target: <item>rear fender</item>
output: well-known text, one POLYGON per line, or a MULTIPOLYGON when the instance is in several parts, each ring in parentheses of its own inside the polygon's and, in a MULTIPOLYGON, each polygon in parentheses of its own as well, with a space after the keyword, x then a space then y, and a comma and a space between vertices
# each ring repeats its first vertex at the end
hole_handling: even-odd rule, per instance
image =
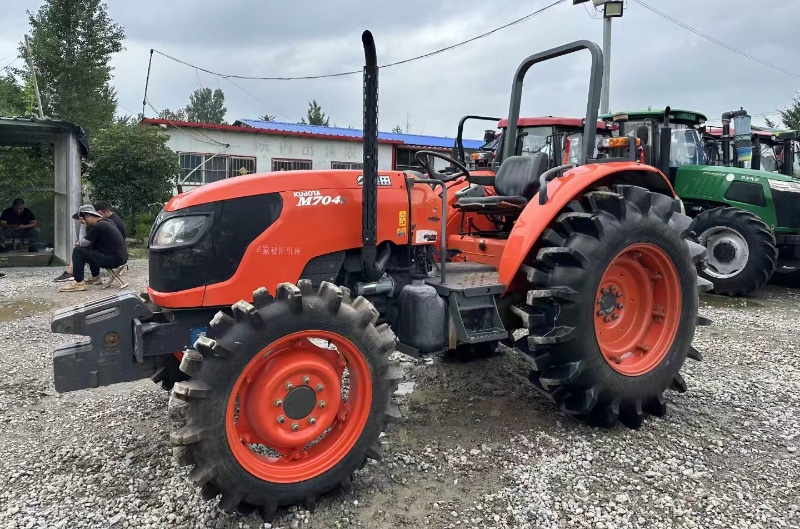
POLYGON ((550 181, 547 186, 548 201, 543 205, 539 204, 538 192, 525 208, 512 229, 505 249, 501 257, 498 273, 500 283, 507 285, 507 291, 515 289, 513 284, 520 266, 529 254, 544 230, 557 216, 567 203, 579 196, 588 188, 599 185, 626 184, 641 186, 660 193, 675 197, 674 191, 668 179, 654 167, 632 162, 615 162, 602 164, 591 164, 578 167, 569 171, 563 176, 550 181))

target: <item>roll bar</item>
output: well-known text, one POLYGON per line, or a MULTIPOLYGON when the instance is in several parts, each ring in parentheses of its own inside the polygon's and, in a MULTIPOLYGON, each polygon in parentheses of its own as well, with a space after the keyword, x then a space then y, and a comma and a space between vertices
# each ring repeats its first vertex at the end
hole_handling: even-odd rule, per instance
POLYGON ((583 50, 589 50, 592 60, 584 130, 584 139, 578 161, 578 165, 584 165, 594 147, 600 102, 601 86, 603 75, 603 56, 600 47, 591 41, 580 40, 541 52, 527 57, 518 68, 513 79, 510 105, 508 115, 508 126, 506 132, 508 141, 504 142, 503 155, 504 160, 514 155, 524 78, 530 68, 535 64, 583 50))

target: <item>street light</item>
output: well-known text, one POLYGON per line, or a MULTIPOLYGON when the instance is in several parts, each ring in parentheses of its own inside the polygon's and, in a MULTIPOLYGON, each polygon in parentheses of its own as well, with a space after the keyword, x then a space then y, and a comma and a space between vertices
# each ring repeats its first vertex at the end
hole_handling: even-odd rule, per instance
POLYGON ((623 17, 623 1, 609 1, 604 4, 604 18, 608 18, 623 17))

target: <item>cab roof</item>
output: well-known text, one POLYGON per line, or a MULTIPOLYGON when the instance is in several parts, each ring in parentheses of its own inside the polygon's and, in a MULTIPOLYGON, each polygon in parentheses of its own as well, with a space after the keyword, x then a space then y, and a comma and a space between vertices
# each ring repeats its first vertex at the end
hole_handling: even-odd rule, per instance
MULTIPOLYGON (((545 126, 557 126, 570 127, 578 129, 583 129, 584 118, 574 118, 551 116, 544 116, 540 117, 523 117, 518 119, 518 127, 545 126)), ((498 128, 508 128, 508 119, 505 118, 499 121, 498 128)), ((597 121, 598 130, 606 130, 607 126, 603 121, 597 121)))
MULTIPOLYGON (((671 122, 693 125, 702 124, 707 121, 707 117, 699 112, 671 108, 669 117, 671 122)), ((598 118, 607 121, 611 121, 616 114, 627 114, 629 120, 633 120, 649 118, 659 119, 662 118, 666 110, 664 107, 659 109, 654 109, 609 113, 602 115, 598 118)))

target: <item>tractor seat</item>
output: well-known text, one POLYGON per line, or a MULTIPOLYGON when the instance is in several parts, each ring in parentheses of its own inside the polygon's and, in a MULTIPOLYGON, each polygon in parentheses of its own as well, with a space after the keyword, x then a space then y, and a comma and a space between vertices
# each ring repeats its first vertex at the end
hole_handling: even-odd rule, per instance
POLYGON ((455 207, 460 210, 491 214, 508 215, 519 213, 538 191, 539 185, 539 178, 548 168, 548 155, 541 153, 537 153, 531 156, 513 156, 505 160, 500 167, 495 178, 494 188, 497 193, 497 196, 471 197, 463 197, 456 202, 455 207))

